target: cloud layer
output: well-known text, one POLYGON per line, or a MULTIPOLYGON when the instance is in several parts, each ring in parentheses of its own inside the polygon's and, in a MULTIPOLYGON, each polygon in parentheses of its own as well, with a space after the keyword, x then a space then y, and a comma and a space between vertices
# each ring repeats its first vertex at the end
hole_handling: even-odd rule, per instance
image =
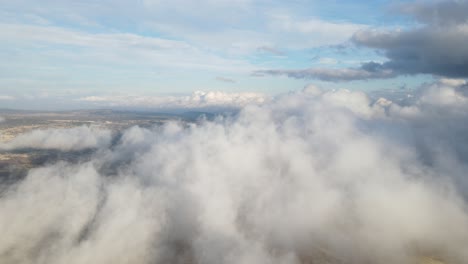
MULTIPOLYGON (((260 93, 248 92, 232 93, 217 91, 196 91, 188 96, 89 96, 78 99, 79 101, 86 102, 102 106, 127 107, 157 108, 160 109, 198 109, 221 108, 239 108, 251 104, 262 104, 270 99, 267 95, 260 93)), ((218 77, 221 81, 228 82, 234 82, 234 80, 218 77)))
POLYGON ((438 76, 453 78, 468 78, 468 29, 468 19, 467 15, 468 1, 446 0, 448 1, 434 1, 409 3, 398 6, 398 12, 408 16, 422 24, 404 30, 398 29, 387 30, 383 29, 368 29, 358 30, 351 38, 351 42, 360 47, 375 49, 383 54, 386 59, 386 62, 364 62, 360 67, 336 69, 315 68, 294 70, 269 70, 257 71, 258 74, 277 75, 284 75, 294 78, 309 78, 330 81, 345 81, 389 78, 401 75, 431 74, 438 76))
MULTIPOLYGON (((187 126, 175 122, 150 129, 134 127, 125 131, 117 144, 111 148, 102 146, 91 161, 76 164, 60 163, 31 170, 26 178, 10 186, 4 186, 0 201, 0 262, 5 263, 369 263, 413 263, 423 256, 459 264, 468 258, 468 182, 466 178, 468 171, 468 98, 457 82, 445 81, 426 88, 408 106, 399 105, 384 97, 372 102, 365 93, 342 90, 325 92, 311 85, 301 92, 286 94, 262 106, 247 105, 236 117, 226 117, 187 126)), ((64 133, 72 142, 77 140, 74 134, 64 133)))
POLYGON ((372 70, 368 68, 373 65, 368 63, 367 67, 357 68, 332 69, 322 68, 314 68, 299 70, 264 70, 255 72, 254 75, 258 76, 265 75, 284 75, 292 78, 301 79, 316 79, 326 81, 344 81, 363 80, 374 79, 389 78, 397 76, 392 70, 382 70, 378 69, 372 70))
POLYGON ((96 127, 84 126, 66 129, 53 129, 35 130, 22 134, 7 142, 0 142, 0 150, 8 150, 28 148, 41 149, 52 149, 65 151, 80 150, 91 148, 99 148, 106 147, 110 144, 112 136, 111 131, 96 127))

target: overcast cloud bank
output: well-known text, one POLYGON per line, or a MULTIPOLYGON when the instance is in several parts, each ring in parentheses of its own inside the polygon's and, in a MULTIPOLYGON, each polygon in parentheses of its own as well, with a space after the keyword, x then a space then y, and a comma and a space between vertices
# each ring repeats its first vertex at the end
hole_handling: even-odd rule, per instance
MULTIPOLYGON (((149 129, 134 127, 124 132, 119 142, 110 149, 104 144, 93 144, 101 147, 91 161, 76 164, 60 163, 31 170, 26 178, 7 188, 0 196, 0 263, 294 263, 414 263, 420 256, 427 256, 453 263, 463 263, 468 257, 468 179, 468 98, 462 82, 446 80, 427 87, 408 106, 399 105, 384 97, 372 102, 365 93, 343 90, 325 91, 309 85, 303 91, 283 95, 266 104, 246 106, 236 117, 222 117, 186 127, 176 122, 149 129)), ((46 139, 59 132, 50 130, 38 132, 46 139)), ((76 134, 64 133, 70 142, 77 141, 76 134)))

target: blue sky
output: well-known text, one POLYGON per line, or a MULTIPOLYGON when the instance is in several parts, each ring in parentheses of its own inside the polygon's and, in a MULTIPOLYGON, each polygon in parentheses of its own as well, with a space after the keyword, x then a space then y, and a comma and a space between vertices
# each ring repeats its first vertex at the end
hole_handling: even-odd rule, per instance
POLYGON ((198 1, 176 0, 111 0, 46 0, 42 1, 24 0, 10 1, 0 0, 0 106, 17 108, 66 107, 82 98, 90 96, 147 96, 189 94, 195 91, 256 92, 272 95, 300 89, 310 83, 329 89, 341 88, 370 90, 374 89, 411 88, 432 80, 432 74, 397 74, 382 78, 366 78, 342 82, 307 76, 303 78, 291 77, 290 71, 305 69, 356 69, 366 62, 384 63, 387 59, 381 50, 360 46, 350 40, 358 31, 381 30, 404 30, 419 26, 417 21, 394 10, 408 2, 382 1, 322 1, 304 0, 282 1, 250 0, 204 0, 198 1))

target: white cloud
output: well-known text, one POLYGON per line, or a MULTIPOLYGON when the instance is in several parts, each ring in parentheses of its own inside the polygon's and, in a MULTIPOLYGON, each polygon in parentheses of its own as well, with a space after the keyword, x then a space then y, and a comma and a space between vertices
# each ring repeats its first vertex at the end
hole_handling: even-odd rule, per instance
MULTIPOLYGON (((182 40, 172 40, 163 38, 146 36, 130 33, 92 33, 54 26, 16 24, 0 23, 1 36, 0 40, 12 42, 18 47, 30 49, 43 46, 62 47, 66 45, 72 47, 68 49, 58 48, 54 51, 45 50, 33 53, 39 61, 64 61, 73 62, 73 66, 87 65, 92 66, 106 65, 110 64, 122 67, 128 67, 137 65, 141 67, 154 67, 154 70, 171 68, 177 70, 186 69, 236 73, 241 72, 248 72, 256 67, 241 59, 220 56, 206 49, 201 48, 182 40)), ((16 63, 20 63, 31 60, 19 56, 16 63)))
POLYGON ((430 85, 425 89, 424 93, 421 97, 420 101, 426 103, 433 105, 446 106, 450 109, 454 109, 457 105, 463 107, 467 105, 468 101, 466 94, 465 88, 467 83, 463 80, 451 79, 442 79, 430 85))
POLYGON ((320 58, 318 61, 319 64, 332 65, 334 65, 338 63, 338 61, 336 59, 332 58, 320 58))
MULTIPOLYGON (((446 263, 461 263, 467 259, 468 235, 468 182, 466 178, 468 171, 468 101, 441 104, 423 99, 434 87, 425 92, 410 105, 400 106, 388 99, 374 102, 361 92, 323 90, 309 85, 303 92, 286 94, 260 106, 248 105, 235 117, 187 125, 172 123, 150 129, 135 127, 125 131, 117 144, 110 149, 100 151, 90 162, 79 164, 59 163, 31 170, 26 178, 10 186, 1 186, 6 190, 0 198, 0 261, 7 263, 34 263, 39 260, 49 263, 272 263, 294 264, 319 260, 330 263, 412 263, 423 257, 438 259, 446 263), (418 109, 419 115, 405 115, 395 109, 418 109)), ((452 89, 466 100, 465 95, 454 87, 440 86, 443 90, 452 89)))
POLYGON ((442 78, 439 80, 440 84, 441 84, 452 87, 456 87, 466 85, 468 84, 468 81, 464 79, 454 79, 446 78, 442 78))
POLYGON ((187 108, 227 107, 231 107, 238 108, 250 104, 260 104, 269 100, 269 97, 265 94, 249 92, 231 93, 216 91, 211 91, 207 92, 201 91, 197 91, 188 96, 89 96, 78 99, 80 101, 94 103, 98 105, 105 105, 121 107, 137 107, 160 108, 178 108, 182 109, 187 108))
POLYGON ((283 55, 287 54, 287 50, 298 50, 337 44, 347 41, 356 31, 367 27, 364 25, 341 22, 332 22, 317 18, 312 19, 287 13, 276 12, 268 10, 262 10, 266 15, 249 14, 256 17, 255 22, 257 28, 253 29, 251 24, 245 25, 233 25, 225 24, 225 27, 218 30, 207 30, 203 28, 192 27, 185 24, 162 22, 148 22, 148 26, 158 31, 164 32, 174 37, 181 36, 192 43, 196 43, 216 51, 226 53, 230 55, 248 55, 258 51, 266 51, 278 55, 283 55))
POLYGON ((124 33, 96 33, 94 34, 51 26, 40 26, 16 24, 0 24, 2 32, 1 39, 6 41, 7 39, 14 40, 31 41, 54 44, 63 44, 88 47, 105 48, 126 48, 133 47, 151 50, 166 49, 190 49, 190 46, 183 42, 164 39, 153 37, 146 37, 134 34, 124 33))
MULTIPOLYGON (((60 21, 67 21, 71 24, 77 24, 84 28, 90 27, 105 30, 107 25, 100 25, 96 17, 109 17, 109 24, 119 22, 119 18, 133 24, 139 29, 185 41, 197 47, 202 47, 208 50, 234 55, 245 54, 251 54, 263 47, 277 47, 281 49, 300 49, 340 43, 347 40, 355 31, 364 28, 364 25, 340 21, 330 21, 317 17, 308 17, 287 9, 283 2, 265 4, 263 1, 251 0, 221 1, 206 0, 194 2, 185 0, 167 1, 143 1, 136 3, 129 1, 100 1, 81 3, 66 1, 58 2, 49 0, 40 4, 21 1, 13 3, 4 3, 12 10, 20 10, 29 16, 46 17, 60 21), (42 8, 41 4, 47 5, 48 9, 42 8), (114 6, 116 10, 110 10, 109 6, 114 6)), ((19 21, 7 21, 14 24, 19 21)))
POLYGON ((10 141, 6 142, 0 142, 0 150, 7 150, 27 148, 42 149, 55 149, 64 151, 81 150, 89 148, 96 148, 105 147, 109 145, 111 138, 111 133, 109 130, 101 129, 97 127, 82 126, 68 129, 55 129, 35 130, 18 135, 10 141))
POLYGON ((317 18, 313 19, 298 19, 291 15, 287 14, 272 14, 271 21, 271 26, 277 29, 285 31, 294 32, 298 32, 302 34, 309 34, 311 35, 316 34, 327 39, 324 40, 326 41, 338 42, 346 40, 350 37, 357 31, 365 26, 363 25, 350 23, 334 22, 325 21, 317 18))
POLYGON ((0 100, 15 100, 15 97, 7 95, 0 95, 0 100))

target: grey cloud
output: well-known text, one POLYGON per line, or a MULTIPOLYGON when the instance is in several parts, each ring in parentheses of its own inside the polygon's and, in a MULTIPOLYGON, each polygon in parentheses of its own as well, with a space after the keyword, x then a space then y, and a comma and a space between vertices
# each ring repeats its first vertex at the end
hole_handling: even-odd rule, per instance
POLYGON ((246 106, 238 115, 190 125, 171 123, 149 129, 134 127, 124 132, 119 142, 111 148, 102 150, 87 163, 59 163, 31 170, 27 177, 10 186, 0 186, 3 191, 0 197, 0 262, 24 264, 35 263, 214 263, 278 263, 287 264, 312 263, 400 263, 409 264, 421 261, 451 263, 463 263, 468 257, 468 179, 468 98, 461 88, 467 82, 444 80, 424 89, 411 104, 403 106, 384 98, 372 100, 364 93, 344 90, 324 91, 310 85, 301 92, 285 94, 262 106, 246 106), (103 170, 109 163, 119 167, 114 170, 103 170))
POLYGON ((389 32, 375 31, 362 31, 355 34, 352 39, 357 45, 378 49, 383 51, 385 55, 389 60, 378 67, 389 69, 402 74, 431 74, 450 77, 468 77, 468 48, 466 44, 468 41, 468 25, 462 26, 446 28, 426 28, 407 31, 393 31, 389 32))
POLYGON ((337 81, 335 82, 343 81, 364 80, 382 78, 390 78, 396 76, 395 72, 390 69, 386 69, 379 64, 373 63, 368 63, 359 68, 329 69, 330 68, 316 68, 293 70, 264 70, 258 71, 254 73, 255 76, 272 75, 282 75, 298 79, 317 79, 325 81, 337 81))
POLYGON ((406 30, 383 30, 377 29, 371 30, 367 29, 356 32, 350 40, 358 47, 372 48, 381 52, 388 60, 382 63, 373 62, 365 63, 360 68, 336 69, 319 69, 281 70, 262 71, 264 74, 277 75, 285 75, 295 78, 312 78, 329 81, 342 81, 363 80, 377 78, 387 78, 402 75, 430 74, 438 76, 453 78, 468 78, 468 28, 468 1, 439 1, 435 2, 425 3, 420 2, 401 6, 399 11, 410 16, 425 24, 406 30))
POLYGON ((441 26, 462 24, 468 22, 468 1, 462 0, 452 0, 448 1, 433 1, 410 3, 400 5, 396 8, 400 12, 411 16, 423 23, 437 26, 441 26))
POLYGON ((235 83, 237 82, 233 79, 219 76, 215 78, 217 79, 216 80, 223 82, 230 83, 235 83))
POLYGON ((468 77, 468 37, 468 1, 439 1, 435 2, 420 2, 402 5, 400 9, 402 13, 409 15, 425 25, 407 30, 384 31, 380 30, 365 30, 357 32, 351 39, 357 45, 381 50, 388 59, 381 67, 392 70, 400 74, 431 74, 440 76, 462 78, 468 77))

